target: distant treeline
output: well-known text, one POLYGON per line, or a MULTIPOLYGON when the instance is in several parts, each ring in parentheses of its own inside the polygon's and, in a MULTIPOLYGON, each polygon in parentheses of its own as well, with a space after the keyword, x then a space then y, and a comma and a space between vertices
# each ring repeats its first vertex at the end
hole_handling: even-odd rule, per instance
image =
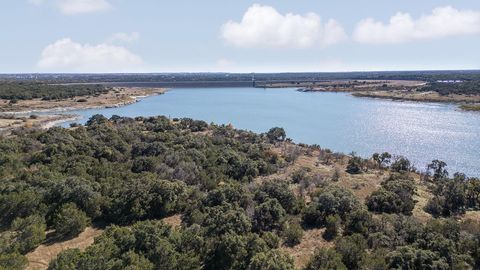
POLYGON ((0 98, 10 100, 28 100, 36 98, 40 98, 44 100, 50 100, 70 98, 79 96, 96 95, 108 92, 109 89, 101 85, 56 85, 31 82, 0 82, 0 98))
POLYGON ((480 94, 480 80, 476 80, 474 81, 468 81, 452 83, 438 82, 433 82, 428 84, 424 87, 419 90, 421 91, 434 91, 440 93, 441 95, 456 94, 471 94, 476 95, 480 94))
POLYGON ((439 80, 461 80, 465 81, 480 80, 480 70, 473 70, 469 71, 394 71, 372 72, 348 72, 294 73, 165 73, 125 74, 12 74, 0 75, 0 80, 24 80, 40 82, 74 83, 119 82, 202 82, 209 81, 213 82, 217 81, 229 82, 250 81, 254 78, 258 82, 279 81, 293 81, 297 82, 312 81, 345 80, 418 80, 432 82, 439 80))

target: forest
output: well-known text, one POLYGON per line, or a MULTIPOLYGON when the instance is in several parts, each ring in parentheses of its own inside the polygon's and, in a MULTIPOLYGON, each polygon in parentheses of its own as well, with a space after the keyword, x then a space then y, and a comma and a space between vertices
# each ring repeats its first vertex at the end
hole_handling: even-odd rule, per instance
POLYGON ((72 239, 89 226, 103 226, 105 230, 86 251, 74 249, 64 251, 48 265, 50 270, 159 269, 215 269, 282 270, 296 269, 293 258, 284 248, 298 246, 305 232, 315 228, 322 229, 323 237, 330 247, 319 247, 301 269, 480 269, 480 222, 461 218, 469 211, 480 211, 480 181, 458 173, 450 175, 444 162, 435 159, 420 178, 408 159, 387 153, 375 154, 369 159, 335 153, 315 145, 296 145, 290 141, 282 128, 272 128, 263 135, 191 119, 169 119, 163 116, 130 118, 113 116, 109 119, 96 114, 84 125, 75 125, 70 128, 55 127, 47 130, 25 130, 0 140, 0 269, 24 269, 27 264, 25 255, 46 241, 48 230, 54 239, 72 239), (288 169, 300 156, 318 153, 325 164, 347 159, 344 173, 336 170, 329 178, 315 179, 305 170, 297 170, 286 179, 268 179, 278 172, 288 169), (382 183, 362 201, 353 191, 341 185, 339 174, 361 175, 378 171, 382 183), (415 198, 420 184, 428 187, 429 195, 424 211, 432 215, 426 223, 411 214, 418 202, 415 198), (173 228, 161 219, 175 215, 181 215, 181 228, 173 228), (310 186, 297 193, 295 187, 310 186))
POLYGON ((96 84, 94 85, 69 85, 51 84, 23 81, 0 81, 0 99, 4 99, 12 101, 21 100, 39 99, 46 100, 52 100, 65 99, 79 96, 96 95, 107 93, 109 89, 101 85, 96 84))

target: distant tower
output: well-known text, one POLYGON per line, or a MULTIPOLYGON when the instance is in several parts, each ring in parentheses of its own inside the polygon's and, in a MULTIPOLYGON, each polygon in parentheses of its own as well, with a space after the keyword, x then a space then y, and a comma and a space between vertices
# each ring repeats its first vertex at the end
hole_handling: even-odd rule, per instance
POLYGON ((252 73, 252 87, 255 88, 256 86, 255 73, 252 73))

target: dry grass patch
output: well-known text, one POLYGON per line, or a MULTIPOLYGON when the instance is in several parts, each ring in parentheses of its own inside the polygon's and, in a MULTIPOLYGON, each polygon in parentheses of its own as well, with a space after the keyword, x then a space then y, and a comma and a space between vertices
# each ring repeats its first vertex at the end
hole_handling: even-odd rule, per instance
POLYGON ((282 247, 281 249, 285 252, 291 255, 295 262, 296 269, 300 269, 307 264, 317 248, 330 248, 334 247, 334 243, 326 241, 322 236, 325 229, 311 229, 305 231, 303 235, 302 239, 300 243, 294 247, 282 247))
POLYGON ((85 250, 88 247, 94 243, 94 238, 102 234, 103 230, 95 228, 89 227, 77 237, 69 240, 48 244, 41 245, 31 252, 26 255, 28 262, 27 270, 40 270, 47 269, 50 262, 52 260, 61 252, 68 249, 72 249, 77 248, 81 250, 85 250))

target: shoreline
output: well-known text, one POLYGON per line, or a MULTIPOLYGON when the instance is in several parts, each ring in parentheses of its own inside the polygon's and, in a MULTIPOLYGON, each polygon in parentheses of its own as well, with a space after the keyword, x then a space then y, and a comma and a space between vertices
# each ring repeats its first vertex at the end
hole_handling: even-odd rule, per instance
POLYGON ((10 111, 1 111, 6 108, 0 105, 0 124, 0 133, 8 134, 17 129, 24 128, 34 128, 47 129, 66 122, 82 119, 80 115, 68 114, 64 114, 72 111, 81 110, 116 108, 130 105, 139 102, 144 98, 163 94, 169 91, 165 88, 122 88, 111 90, 115 93, 109 93, 95 97, 89 96, 83 97, 77 97, 72 99, 55 101, 32 100, 20 101, 24 104, 17 106, 16 110, 10 111), (87 102, 77 102, 78 98, 83 99, 87 99, 87 102), (25 109, 29 104, 33 105, 31 109, 25 109), (36 104, 41 106, 35 108, 36 104))
POLYGON ((296 90, 305 93, 317 93, 321 92, 340 93, 348 93, 354 97, 367 98, 382 99, 396 101, 406 101, 417 102, 436 103, 451 104, 456 106, 463 111, 480 111, 480 95, 471 96, 461 95, 449 95, 443 96, 436 92, 422 92, 412 91, 390 90, 361 91, 348 89, 335 90, 327 89, 310 89, 300 88, 296 90))
POLYGON ((436 103, 451 104, 457 106, 460 110, 465 111, 480 111, 480 96, 472 96, 452 95, 442 96, 437 93, 421 92, 414 92, 408 93, 385 91, 377 91, 375 92, 350 92, 351 96, 360 97, 386 99, 396 101, 404 101, 419 102, 436 103))

